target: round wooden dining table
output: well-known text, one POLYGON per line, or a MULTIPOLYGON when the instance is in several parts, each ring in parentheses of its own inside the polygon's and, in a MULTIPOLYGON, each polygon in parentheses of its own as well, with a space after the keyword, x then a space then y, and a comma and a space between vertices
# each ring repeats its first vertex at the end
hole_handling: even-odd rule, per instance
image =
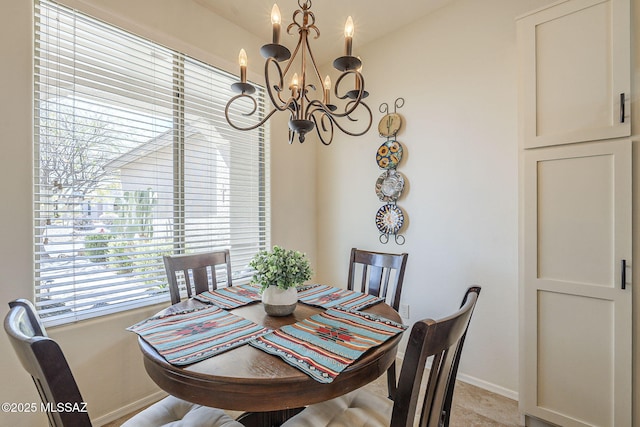
MULTIPOLYGON (((344 370, 329 384, 319 382, 275 356, 248 345, 244 345, 190 365, 176 366, 169 363, 152 347, 141 338, 138 339, 147 373, 158 386, 169 394, 193 403, 229 410, 246 412, 237 420, 246 426, 277 426, 306 406, 337 397, 368 384, 384 374, 395 359, 401 335, 397 335, 377 347, 371 349, 344 370)), ((260 302, 230 310, 232 313, 267 327, 274 329, 306 319, 324 309, 299 303, 291 316, 273 317, 266 314, 260 302)), ((377 314, 394 321, 401 322, 399 314, 387 304, 379 303, 362 311, 377 314)), ((198 301, 189 299, 173 305, 158 314, 168 314, 203 305, 198 301)))

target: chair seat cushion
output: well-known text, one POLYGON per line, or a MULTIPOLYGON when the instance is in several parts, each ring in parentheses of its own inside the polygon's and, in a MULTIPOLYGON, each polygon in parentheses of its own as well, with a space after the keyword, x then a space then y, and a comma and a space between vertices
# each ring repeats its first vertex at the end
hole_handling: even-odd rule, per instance
POLYGON ((172 396, 169 396, 154 404, 137 414, 122 425, 122 427, 219 427, 242 427, 242 425, 226 414, 223 410, 202 406, 185 401, 172 396))
POLYGON ((363 389, 360 389, 334 399, 309 406, 304 410, 284 423, 281 427, 389 427, 393 405, 391 400, 363 389))

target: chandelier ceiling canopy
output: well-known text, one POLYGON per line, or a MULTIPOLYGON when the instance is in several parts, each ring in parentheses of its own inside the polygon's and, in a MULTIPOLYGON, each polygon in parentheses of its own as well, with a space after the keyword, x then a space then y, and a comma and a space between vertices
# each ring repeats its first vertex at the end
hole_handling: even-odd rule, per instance
POLYGON ((340 106, 333 104, 331 94, 332 83, 329 75, 322 77, 315 60, 309 41, 310 33, 316 40, 320 35, 314 14, 311 10, 312 0, 298 0, 299 9, 293 13, 292 22, 286 27, 286 34, 293 35, 298 32, 298 41, 293 53, 285 46, 280 44, 281 28, 281 17, 278 5, 274 4, 271 15, 272 31, 272 42, 263 46, 260 50, 261 55, 265 58, 264 73, 266 91, 272 104, 270 111, 258 122, 247 126, 235 123, 230 119, 229 112, 230 108, 238 108, 243 101, 248 101, 250 106, 245 116, 252 117, 258 110, 258 102, 254 96, 255 88, 246 78, 248 60, 246 52, 242 48, 239 55, 240 73, 240 81, 232 84, 232 88, 237 94, 228 101, 225 110, 225 117, 232 127, 239 130, 252 130, 262 125, 278 111, 289 111, 289 144, 297 137, 300 142, 304 142, 306 134, 314 129, 323 144, 328 145, 332 143, 335 127, 347 135, 361 136, 371 128, 372 114, 370 109, 362 100, 368 96, 361 71, 362 63, 359 58, 352 55, 352 45, 354 33, 353 19, 349 16, 346 20, 344 34, 345 39, 344 54, 334 60, 333 65, 340 73, 333 87, 333 98, 340 106), (366 118, 362 127, 363 120, 355 118, 356 111, 364 110, 366 118), (356 131, 348 130, 346 126, 354 123, 361 129, 356 131))

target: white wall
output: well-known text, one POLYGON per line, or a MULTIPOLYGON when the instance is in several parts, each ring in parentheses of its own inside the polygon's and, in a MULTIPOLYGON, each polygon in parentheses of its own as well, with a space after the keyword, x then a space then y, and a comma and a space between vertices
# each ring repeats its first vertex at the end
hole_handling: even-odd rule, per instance
MULTIPOLYGON (((4 98, 0 105, 0 131, 2 135, 0 142, 3 154, 0 159, 0 191, 4 197, 0 225, 1 244, 0 249, 0 265, 3 272, 0 287, 0 314, 3 319, 7 311, 6 302, 17 297, 33 295, 32 229, 31 198, 31 142, 32 126, 31 100, 33 96, 28 77, 31 73, 32 49, 30 30, 32 18, 30 3, 14 0, 3 6, 0 16, 0 52, 4 66, 0 74, 0 90, 4 98)), ((0 356, 4 362, 0 364, 0 377, 6 378, 0 391, 0 401, 5 402, 39 402, 37 394, 29 378, 19 374, 20 367, 4 334, 0 333, 0 356)), ((35 417, 0 414, 0 424, 6 425, 27 426, 35 417)), ((44 419, 38 416, 39 424, 44 425, 44 419)))
POLYGON ((460 370, 463 377, 512 397, 517 396, 518 384, 518 192, 517 75, 515 17, 550 1, 459 0, 389 36, 361 48, 354 45, 354 54, 362 56, 367 89, 372 95, 366 100, 374 112, 374 128, 363 138, 340 138, 328 149, 318 147, 318 243, 320 280, 331 283, 344 282, 347 274, 347 259, 351 246, 374 250, 409 253, 402 302, 410 305, 410 321, 446 315, 458 306, 467 287, 475 283, 483 287, 469 334, 460 370), (405 99, 404 107, 398 110, 406 122, 396 138, 404 145, 405 155, 397 170, 404 174, 409 186, 397 204, 404 210, 408 220, 402 232, 407 239, 403 246, 379 243, 373 216, 382 204, 375 195, 374 184, 381 172, 375 161, 376 150, 385 139, 377 136, 378 108, 384 101, 392 106, 397 96, 405 99))
MULTIPOLYGON (((4 319, 8 309, 6 302, 21 297, 33 299, 32 214, 32 51, 32 0, 4 0, 0 12, 0 52, 3 64, 0 70, 0 88, 3 95, 0 104, 1 145, 3 154, 0 158, 0 186, 4 201, 0 216, 2 243, 0 247, 0 269, 3 273, 0 283, 0 319, 4 319)), ((159 390, 145 373, 135 336, 123 329, 157 311, 164 306, 156 306, 51 329, 49 333, 60 342, 71 365, 92 417, 102 422, 121 415, 117 411, 145 400, 159 390)), ((257 59, 261 41, 191 1, 157 0, 69 0, 62 3, 234 73, 238 72, 235 61, 241 46, 257 59)), ((273 242, 306 251, 315 263, 315 165, 313 143, 289 148, 286 137, 274 132, 272 156, 272 201, 273 242)), ((1 402, 39 402, 35 387, 20 365, 4 333, 0 333, 0 352, 1 402)), ((17 427, 46 425, 44 414, 20 414, 0 413, 0 425, 17 427)), ((248 75, 252 80, 261 81, 258 75, 248 75)))

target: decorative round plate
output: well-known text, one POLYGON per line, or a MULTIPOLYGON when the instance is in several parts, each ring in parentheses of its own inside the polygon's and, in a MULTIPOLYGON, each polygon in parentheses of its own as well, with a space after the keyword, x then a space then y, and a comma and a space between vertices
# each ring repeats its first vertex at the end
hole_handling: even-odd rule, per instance
POLYGON ((402 119, 400 115, 396 113, 390 113, 383 116, 380 121, 378 126, 379 134, 384 137, 388 137, 395 136, 398 132, 402 124, 402 119))
POLYGON ((381 201, 388 202, 394 202, 401 196, 404 186, 404 177, 394 169, 388 169, 382 173, 376 181, 375 190, 377 195, 381 201))
POLYGON ((404 223, 404 215, 402 210, 394 204, 385 204, 376 212, 376 225, 379 231, 384 234, 396 234, 402 227, 404 223))
POLYGON ((396 168, 402 157, 403 153, 403 147, 398 141, 394 140, 386 140, 378 149, 376 155, 376 160, 380 168, 387 169, 396 168))

